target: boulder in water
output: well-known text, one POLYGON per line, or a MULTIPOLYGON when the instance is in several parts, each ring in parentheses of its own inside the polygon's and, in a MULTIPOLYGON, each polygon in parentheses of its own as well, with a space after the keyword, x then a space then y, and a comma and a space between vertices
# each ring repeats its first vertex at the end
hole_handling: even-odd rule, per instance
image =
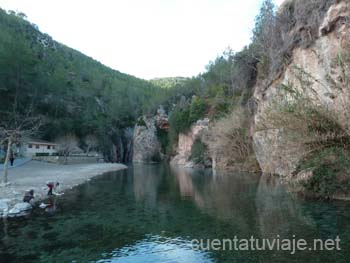
POLYGON ((29 203, 21 202, 22 203, 17 203, 13 208, 8 211, 8 216, 13 217, 21 216, 26 215, 27 215, 32 208, 32 207, 29 203))

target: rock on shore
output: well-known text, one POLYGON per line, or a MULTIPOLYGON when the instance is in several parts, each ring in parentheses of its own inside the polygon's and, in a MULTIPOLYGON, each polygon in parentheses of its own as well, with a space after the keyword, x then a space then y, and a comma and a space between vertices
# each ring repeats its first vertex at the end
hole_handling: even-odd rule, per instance
POLYGON ((30 189, 34 190, 35 201, 37 202, 46 198, 47 196, 47 191, 46 182, 51 181, 60 183, 59 191, 63 192, 76 186, 84 183, 93 177, 108 172, 117 171, 128 167, 122 164, 112 163, 81 164, 73 165, 63 165, 53 164, 35 161, 31 161, 23 166, 9 170, 9 185, 0 189, 0 217, 7 216, 16 216, 25 215, 31 208, 30 204, 22 202, 24 193, 30 189))

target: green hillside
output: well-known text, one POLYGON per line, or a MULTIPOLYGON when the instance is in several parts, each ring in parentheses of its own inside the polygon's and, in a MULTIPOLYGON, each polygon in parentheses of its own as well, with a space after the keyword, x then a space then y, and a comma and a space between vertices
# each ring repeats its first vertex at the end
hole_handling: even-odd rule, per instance
POLYGON ((86 136, 91 134, 100 138, 100 144, 106 145, 105 150, 115 138, 119 136, 123 128, 133 126, 136 119, 142 114, 154 111, 159 103, 166 94, 165 90, 155 86, 149 82, 111 69, 81 53, 53 40, 49 35, 41 33, 37 26, 27 21, 24 14, 0 10, 0 110, 1 114, 0 121, 3 125, 14 120, 14 112, 24 115, 29 113, 43 118, 43 124, 37 136, 45 139, 52 140, 67 134, 74 134, 81 140, 86 136))
POLYGON ((173 88, 177 86, 180 86, 187 82, 189 80, 188 78, 180 77, 168 77, 166 78, 157 78, 150 80, 150 82, 159 87, 167 89, 173 88))

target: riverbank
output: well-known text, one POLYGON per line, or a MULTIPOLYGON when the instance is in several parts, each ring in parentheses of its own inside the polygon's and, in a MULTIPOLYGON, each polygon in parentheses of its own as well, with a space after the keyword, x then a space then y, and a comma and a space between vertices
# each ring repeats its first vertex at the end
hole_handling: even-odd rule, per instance
POLYGON ((47 191, 46 182, 51 181, 60 183, 59 191, 63 193, 67 190, 72 188, 87 181, 91 178, 106 172, 121 170, 128 167, 122 164, 108 163, 84 164, 64 165, 54 164, 36 161, 30 161, 22 166, 9 170, 9 174, 8 178, 10 185, 0 188, 0 201, 7 202, 10 208, 17 203, 22 202, 23 197, 26 190, 33 189, 35 194, 35 201, 39 201, 46 198, 47 191))

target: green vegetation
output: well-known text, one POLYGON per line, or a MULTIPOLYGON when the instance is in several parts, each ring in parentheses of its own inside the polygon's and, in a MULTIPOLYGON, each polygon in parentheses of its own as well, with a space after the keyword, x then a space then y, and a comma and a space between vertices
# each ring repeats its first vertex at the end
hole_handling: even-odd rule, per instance
POLYGON ((188 78, 180 77, 169 77, 167 78, 157 78, 150 80, 151 83, 161 88, 168 89, 172 89, 175 87, 179 87, 181 86, 189 80, 188 78))
POLYGON ((174 147, 176 142, 177 142, 179 133, 188 131, 191 125, 190 120, 189 122, 190 111, 189 106, 185 106, 187 107, 184 109, 174 109, 171 113, 169 120, 169 124, 170 128, 168 135, 169 137, 168 141, 168 145, 166 147, 167 151, 165 152, 169 155, 173 155, 173 148, 174 147))
POLYGON ((169 149, 168 150, 169 144, 169 136, 168 131, 164 129, 159 129, 161 128, 157 127, 157 137, 159 142, 160 142, 162 153, 167 153, 169 149))
POLYGON ((206 145, 198 138, 194 141, 194 142, 191 149, 191 154, 189 159, 193 161, 196 164, 204 164, 207 151, 208 150, 206 145))
POLYGON ((194 97, 191 102, 190 107, 188 119, 189 123, 193 123, 205 116, 205 112, 207 108, 206 102, 204 100, 197 97, 194 97))
MULTIPOLYGON (((347 108, 342 114, 337 114, 301 93, 292 86, 285 84, 282 88, 289 93, 293 100, 283 100, 271 106, 268 118, 272 128, 283 129, 290 137, 288 140, 292 142, 294 147, 297 145, 296 149, 303 158, 294 174, 307 171, 312 172, 312 176, 302 180, 301 186, 304 187, 299 191, 297 185, 297 192, 308 197, 316 198, 325 200, 330 199, 334 196, 342 196, 346 194, 350 188, 350 176, 349 172, 350 162, 350 137, 346 121, 348 112, 347 108)), ((287 152, 291 145, 287 143, 283 152, 287 152)), ((310 83, 300 80, 301 83, 310 83)), ((267 127, 258 127, 263 129, 267 127)))
MULTIPOLYGON (((193 97, 190 103, 186 102, 182 106, 181 103, 171 112, 169 119, 170 128, 169 135, 169 139, 167 140, 168 144, 165 148, 171 148, 173 144, 177 141, 178 133, 185 133, 189 131, 192 124, 205 116, 206 111, 208 107, 206 103, 203 99, 197 97, 193 97)), ((171 153, 172 149, 168 149, 167 153, 171 153)))
POLYGON ((214 62, 210 62, 205 73, 201 74, 196 77, 183 82, 170 89, 170 94, 167 101, 162 104, 169 109, 172 109, 169 120, 170 124, 169 139, 170 148, 176 142, 178 134, 188 132, 192 124, 198 120, 207 117, 212 119, 216 119, 224 116, 237 104, 246 104, 248 99, 242 98, 252 94, 251 91, 255 82, 254 77, 250 77, 250 73, 244 72, 249 76, 249 80, 241 79, 244 70, 251 72, 251 63, 255 63, 243 54, 245 51, 235 54, 230 50, 226 50, 223 55, 217 58, 214 62), (233 67, 237 70, 234 75, 232 71, 233 67), (175 103, 176 106, 171 106, 175 103))
POLYGON ((1 114, 0 127, 12 122, 17 115, 24 116, 28 115, 39 116, 42 124, 40 131, 36 136, 50 141, 67 134, 75 134, 82 143, 86 136, 93 135, 98 138, 100 148, 104 153, 107 159, 113 161, 112 147, 123 134, 123 129, 134 125, 138 117, 142 114, 154 112, 167 95, 167 90, 155 86, 149 82, 111 69, 77 51, 56 42, 49 36, 40 32, 36 26, 25 20, 25 16, 11 12, 7 13, 0 9, 0 89, 1 93, 0 102, 0 110, 1 114))
POLYGON ((36 153, 35 156, 40 157, 48 156, 51 154, 47 153, 36 153))
POLYGON ((308 180, 302 183, 306 190, 306 195, 310 194, 311 196, 315 196, 321 199, 329 199, 336 195, 341 196, 346 194, 350 188, 350 176, 348 172, 350 165, 350 151, 341 147, 330 147, 314 154, 308 159, 304 161, 300 168, 301 169, 311 169, 313 172, 313 176, 308 180))
POLYGON ((171 114, 169 120, 171 131, 177 133, 175 134, 179 134, 181 132, 187 132, 189 129, 191 124, 193 124, 190 121, 190 109, 188 105, 185 109, 175 109, 171 114))
POLYGON ((137 125, 140 126, 145 126, 146 127, 147 126, 145 121, 144 121, 143 117, 139 117, 137 121, 137 125))

